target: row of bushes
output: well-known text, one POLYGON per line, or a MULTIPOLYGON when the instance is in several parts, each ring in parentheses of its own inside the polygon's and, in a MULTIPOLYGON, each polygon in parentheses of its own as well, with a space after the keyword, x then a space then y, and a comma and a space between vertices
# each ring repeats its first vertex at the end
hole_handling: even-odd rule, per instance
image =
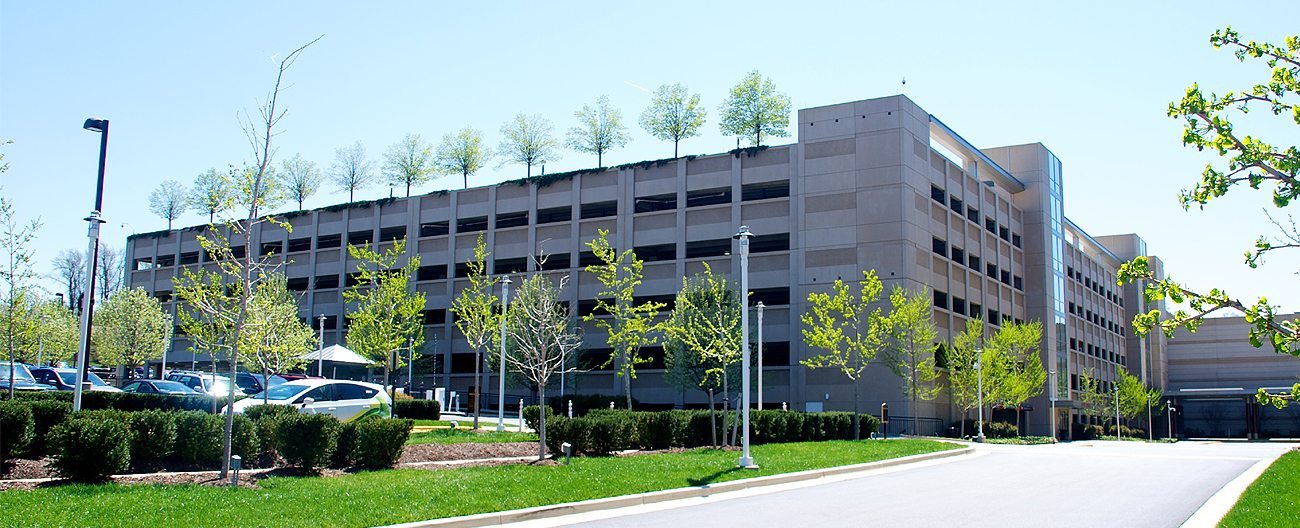
MULTIPOLYGON (((576 453, 607 454, 631 448, 647 450, 714 445, 714 440, 721 442, 731 427, 734 416, 721 412, 675 410, 652 412, 603 409, 590 411, 586 416, 571 418, 547 415, 547 447, 554 453, 560 453, 562 443, 570 443, 576 453)), ((752 443, 769 443, 855 439, 853 414, 848 412, 807 413, 773 410, 754 411, 750 413, 753 430, 752 443)), ((868 438, 878 430, 879 421, 871 415, 858 415, 858 437, 868 438)), ((525 410, 525 419, 535 428, 538 412, 536 406, 525 410)))
MULTIPOLYGON (((984 433, 986 438, 1011 438, 1019 436, 1019 430, 1017 426, 1011 423, 998 421, 996 422, 984 421, 984 433)), ((964 432, 965 435, 973 437, 978 434, 978 420, 969 418, 964 420, 965 423, 959 422, 954 422, 951 430, 951 436, 956 436, 964 432)))
MULTIPOLYGON (((226 398, 203 395, 174 395, 144 394, 121 392, 89 391, 83 393, 82 410, 99 410, 108 409, 132 412, 148 410, 181 411, 200 411, 212 413, 214 409, 220 410, 226 403, 226 398)), ((69 391, 24 391, 15 394, 15 399, 22 401, 59 401, 72 403, 73 393, 69 391)))
MULTIPOLYGON (((1094 424, 1086 424, 1081 427, 1075 427, 1077 439, 1086 440, 1099 439, 1107 437, 1115 438, 1115 424, 1112 423, 1105 426, 1094 424)), ((1144 429, 1120 425, 1120 432, 1123 437, 1144 438, 1148 435, 1144 429)))
MULTIPOLYGON (((207 469, 221 465, 225 416, 195 411, 170 412, 155 410, 132 412, 112 410, 92 410, 72 413, 70 404, 54 401, 0 401, 0 455, 5 459, 22 454, 30 456, 54 455, 52 466, 60 476, 79 481, 97 481, 134 466, 138 468, 168 461, 207 469)), ((310 470, 328 465, 340 467, 390 467, 399 459, 413 424, 412 420, 369 418, 343 425, 330 415, 301 414, 293 407, 280 405, 252 406, 246 415, 235 415, 231 450, 252 465, 272 464, 281 459, 288 464, 310 470)))

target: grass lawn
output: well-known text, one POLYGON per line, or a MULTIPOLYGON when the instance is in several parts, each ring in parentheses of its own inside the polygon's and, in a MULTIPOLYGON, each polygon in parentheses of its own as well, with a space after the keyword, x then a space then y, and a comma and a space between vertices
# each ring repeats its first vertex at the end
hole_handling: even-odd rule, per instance
POLYGON ((1278 459, 1248 488, 1233 508, 1218 526, 1222 528, 1248 527, 1257 528, 1280 527, 1295 527, 1300 517, 1300 452, 1291 451, 1278 459))
POLYGON ((720 482, 758 476, 879 460, 960 447, 952 444, 926 440, 873 440, 759 445, 752 449, 761 470, 736 469, 737 452, 700 449, 687 452, 626 457, 575 458, 570 466, 538 466, 516 465, 438 470, 387 470, 324 478, 274 477, 261 481, 261 489, 232 489, 188 485, 168 486, 76 485, 25 491, 0 491, 0 507, 5 525, 35 527, 68 525, 74 519, 77 526, 240 526, 370 526, 513 509, 720 482))
POLYGON ((494 431, 478 432, 467 429, 436 429, 431 431, 412 433, 406 444, 426 444, 430 443, 443 444, 468 443, 529 442, 537 442, 537 436, 531 433, 506 432, 498 433, 494 431))
POLYGON ((1052 443, 1052 438, 1045 436, 1018 436, 1020 437, 998 438, 990 438, 986 437, 985 443, 994 444, 1029 445, 1033 445, 1048 444, 1052 443))

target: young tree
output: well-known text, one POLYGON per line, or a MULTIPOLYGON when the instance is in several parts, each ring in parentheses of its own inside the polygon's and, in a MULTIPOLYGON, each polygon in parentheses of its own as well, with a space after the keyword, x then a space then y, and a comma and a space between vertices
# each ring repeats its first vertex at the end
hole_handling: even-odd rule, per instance
POLYGON ((681 140, 697 136, 706 121, 707 112, 700 103, 700 95, 691 94, 685 86, 680 84, 662 85, 654 92, 651 103, 643 112, 640 118, 640 124, 651 136, 661 140, 672 141, 674 145, 674 158, 678 158, 678 147, 681 140))
POLYGON ((228 173, 212 168, 198 175, 190 192, 189 200, 192 208, 209 214, 209 223, 214 223, 216 214, 229 205, 231 186, 228 173))
POLYGON ((84 255, 81 251, 69 249, 63 249, 53 261, 54 273, 55 277, 65 286, 65 301, 69 310, 77 310, 77 301, 84 292, 84 272, 85 268, 84 255))
MULTIPOLYGON (((1293 99, 1300 94, 1300 36, 1287 36, 1282 45, 1244 40, 1237 31, 1229 27, 1216 31, 1209 39, 1213 48, 1230 48, 1239 62, 1261 61, 1271 70, 1267 80, 1240 91, 1230 91, 1221 95, 1204 92, 1198 84, 1191 85, 1180 100, 1169 105, 1168 116, 1185 121, 1182 142, 1201 151, 1209 149, 1225 161, 1207 164, 1197 183, 1179 195, 1185 209, 1195 206, 1202 208, 1244 183, 1254 190, 1267 183, 1274 185, 1270 202, 1278 209, 1286 207, 1300 195, 1300 147, 1275 145, 1258 136, 1243 132, 1239 125, 1259 125, 1259 119, 1243 120, 1251 109, 1262 109, 1292 125, 1300 125, 1300 108, 1293 99)), ((1255 347, 1269 346, 1277 353, 1300 355, 1300 321, 1283 319, 1264 296, 1252 303, 1221 289, 1195 290, 1170 278, 1160 279, 1151 271, 1146 257, 1139 257, 1121 267, 1118 278, 1121 284, 1134 282, 1145 283, 1146 298, 1152 302, 1167 299, 1177 304, 1186 303, 1190 310, 1181 309, 1167 317, 1158 309, 1136 315, 1133 320, 1134 330, 1142 336, 1152 330, 1161 330, 1171 337, 1177 327, 1195 331, 1207 315, 1223 309, 1234 309, 1243 313, 1252 326, 1247 339, 1255 347)), ((1300 233, 1275 221, 1283 235, 1280 240, 1261 236, 1244 258, 1252 268, 1262 264, 1264 257, 1275 251, 1300 247, 1300 233)), ((1286 399, 1273 400, 1262 389, 1258 395, 1261 401, 1285 405, 1286 399)), ((1298 382, 1293 393, 1300 393, 1298 382)))
POLYGON ((331 168, 330 176, 334 184, 341 190, 349 192, 349 202, 355 201, 355 191, 370 186, 374 181, 374 177, 371 162, 367 159, 364 145, 359 140, 351 146, 336 149, 334 162, 331 168))
POLYGON ((622 121, 621 111, 611 107, 607 96, 602 96, 597 100, 595 108, 585 105, 574 113, 580 125, 569 129, 567 145, 576 151, 598 155, 598 167, 603 167, 603 153, 626 145, 630 138, 622 121))
MULTIPOLYGON (((186 269, 185 275, 174 280, 178 297, 195 307, 205 317, 214 319, 211 327, 229 331, 229 336, 221 340, 230 344, 230 379, 235 379, 242 335, 247 327, 250 304, 256 283, 265 278, 269 263, 265 257, 259 258, 261 223, 272 222, 287 231, 293 230, 291 224, 263 216, 262 207, 277 198, 271 167, 275 150, 271 143, 277 134, 276 126, 286 113, 278 104, 285 73, 296 61, 304 50, 323 37, 318 37, 286 55, 280 62, 275 81, 266 101, 258 110, 259 118, 255 123, 251 117, 245 116, 241 123, 251 147, 253 160, 250 171, 241 171, 241 181, 231 182, 232 189, 221 211, 230 210, 233 216, 220 228, 211 225, 206 232, 196 237, 199 243, 217 262, 217 267, 229 282, 218 286, 233 292, 234 298, 224 294, 206 300, 202 294, 208 290, 188 281, 200 277, 186 269), (246 241, 242 254, 237 254, 230 242, 232 237, 246 241), (232 210, 234 204, 244 204, 248 209, 232 210), (197 294, 194 298, 184 298, 182 291, 197 294), (232 304, 237 308, 230 310, 232 304)), ((233 406, 228 406, 223 443, 222 479, 228 475, 233 427, 233 406)), ((234 401, 234 384, 230 383, 227 398, 234 401)))
POLYGON ((884 287, 874 270, 864 271, 856 296, 842 279, 837 279, 829 292, 810 292, 808 296, 808 310, 801 315, 803 340, 810 349, 821 350, 821 354, 809 357, 800 363, 810 368, 833 368, 842 372, 852 385, 855 439, 859 439, 859 381, 870 363, 885 344, 888 333, 888 321, 879 307, 870 308, 880 297, 884 287))
POLYGON ((720 127, 724 134, 750 138, 752 146, 760 146, 764 136, 786 137, 790 134, 787 129, 791 110, 791 100, 786 94, 777 91, 774 83, 769 79, 762 77, 758 71, 753 70, 731 89, 729 97, 722 104, 720 110, 721 118, 720 127))
POLYGON ((521 113, 501 126, 502 141, 498 149, 503 165, 507 163, 518 163, 525 164, 527 168, 527 177, 531 179, 531 167, 540 164, 559 159, 557 150, 558 144, 551 136, 552 126, 550 122, 541 116, 536 114, 530 116, 521 113))
POLYGON ((918 403, 922 400, 933 400, 941 390, 938 384, 939 373, 935 364, 935 342, 938 333, 932 316, 931 305, 931 294, 927 288, 912 293, 900 286, 896 286, 890 293, 891 310, 884 323, 888 334, 888 344, 886 348, 885 361, 890 370, 902 379, 904 391, 909 395, 913 434, 919 434, 919 420, 918 403))
POLYGON ((383 170, 389 185, 405 185, 406 197, 410 197, 410 190, 413 185, 421 185, 430 181, 436 172, 436 167, 433 161, 432 147, 423 141, 419 134, 407 134, 404 138, 390 146, 385 154, 383 170))
POLYGON ((350 347, 375 365, 383 365, 385 385, 390 386, 389 381, 392 370, 405 366, 404 358, 397 352, 402 349, 412 348, 423 344, 422 314, 425 304, 424 292, 413 291, 411 285, 420 264, 419 254, 411 255, 402 267, 395 267, 406 253, 406 241, 404 237, 383 253, 379 253, 366 246, 348 245, 349 256, 358 261, 357 272, 359 276, 356 284, 344 292, 344 300, 354 305, 356 309, 347 315, 349 323, 347 341, 350 347))
MULTIPOLYGON (((582 344, 582 339, 575 326, 572 310, 560 298, 560 292, 568 284, 568 276, 561 278, 558 285, 543 274, 536 274, 520 282, 505 316, 506 337, 511 346, 507 348, 506 361, 509 367, 521 373, 524 378, 537 387, 538 401, 545 405, 545 386, 555 374, 563 375, 571 369, 566 362, 582 344)), ((539 461, 545 457, 546 427, 545 412, 539 418, 539 461)))
POLYGON ((59 302, 51 299, 37 301, 30 319, 36 329, 26 345, 27 350, 19 356, 22 361, 34 364, 54 364, 74 358, 80 339, 79 319, 73 312, 59 302))
POLYGON ((587 266, 586 271, 594 274, 604 289, 596 296, 596 309, 582 320, 589 322, 595 321, 596 326, 608 332, 607 343, 613 350, 605 366, 613 365, 616 369, 616 375, 622 378, 628 410, 632 410, 631 382, 636 376, 636 365, 650 362, 652 358, 638 356, 641 347, 653 344, 654 340, 649 334, 659 329, 659 324, 654 322, 664 304, 656 302, 635 303, 635 290, 643 281, 643 263, 630 248, 620 253, 609 244, 607 230, 599 229, 597 238, 586 243, 600 263, 587 266), (602 312, 610 317, 598 317, 597 312, 602 312))
POLYGON ((980 399, 980 373, 977 365, 985 351, 984 338, 984 323, 979 317, 967 319, 963 331, 953 336, 953 341, 948 353, 948 384, 951 400, 962 412, 961 426, 959 437, 965 437, 965 421, 969 416, 970 410, 976 408, 980 399))
POLYGON ((1097 419, 1103 422, 1113 419, 1116 415, 1114 394, 1110 390, 1105 390, 1102 382, 1094 376, 1090 369, 1081 369, 1078 379, 1078 398, 1083 414, 1097 419))
POLYGON ((1016 409, 1017 423, 1019 428, 1020 404, 1043 393, 1047 375, 1039 352, 1042 335, 1042 324, 1038 320, 1029 322, 1004 324, 989 340, 985 346, 997 355, 989 362, 992 369, 985 368, 987 395, 986 400, 991 404, 1016 409))
POLYGON ((486 261, 490 254, 480 232, 473 257, 467 264, 469 271, 468 279, 469 283, 452 303, 450 308, 455 316, 455 323, 476 355, 474 380, 475 390, 472 395, 474 414, 473 426, 476 430, 479 426, 480 408, 480 395, 486 382, 480 379, 480 367, 483 363, 484 357, 500 333, 502 315, 498 307, 499 298, 493 293, 497 280, 486 273, 486 261))
POLYGON ((4 312, 8 315, 3 322, 4 339, 7 343, 6 350, 10 364, 7 375, 9 382, 9 398, 13 398, 14 388, 13 381, 17 342, 27 330, 26 323, 18 318, 19 309, 26 305, 27 292, 35 273, 32 267, 33 255, 31 244, 35 239, 41 224, 39 220, 24 222, 18 219, 12 202, 0 195, 0 250, 4 254, 3 268, 0 268, 0 285, 4 286, 3 296, 4 312))
POLYGON ((319 189, 323 181, 323 176, 314 162, 307 160, 300 154, 296 154, 291 158, 282 162, 280 171, 290 198, 297 202, 298 210, 302 210, 304 201, 314 195, 319 189))
MULTIPOLYGON (((273 375, 299 369, 305 362, 303 355, 317 347, 317 337, 311 326, 298 317, 298 296, 288 290, 286 277, 280 273, 272 273, 257 285, 249 307, 251 323, 242 336, 239 361, 249 370, 261 372, 266 380, 273 375)), ((263 392, 263 404, 269 403, 269 395, 263 392)))
POLYGON ((468 188, 468 176, 482 169, 492 154, 491 149, 483 145, 482 133, 470 127, 466 127, 454 134, 448 134, 444 135, 434 157, 434 163, 437 169, 446 174, 462 174, 464 188, 468 188))
POLYGON ((96 356, 101 363, 126 367, 128 372, 152 359, 161 357, 170 340, 173 326, 172 317, 164 312, 159 301, 142 288, 133 288, 122 291, 106 300, 95 313, 95 332, 92 339, 95 345, 96 356))
POLYGON ((165 180, 154 190, 149 194, 149 205, 150 211, 168 222, 168 230, 172 229, 173 221, 178 218, 189 209, 188 195, 190 191, 182 184, 174 180, 165 180))
MULTIPOLYGON (((705 263, 703 272, 684 279, 682 289, 677 293, 674 310, 662 326, 665 338, 665 348, 682 348, 698 358, 697 363, 705 367, 699 386, 709 393, 709 405, 711 421, 715 413, 714 389, 721 385, 724 395, 728 393, 728 372, 739 361, 744 341, 740 327, 742 304, 741 292, 723 276, 713 274, 709 265, 705 263)), ((714 446, 719 445, 714 437, 714 446)), ((717 430, 716 423, 711 429, 717 430)))

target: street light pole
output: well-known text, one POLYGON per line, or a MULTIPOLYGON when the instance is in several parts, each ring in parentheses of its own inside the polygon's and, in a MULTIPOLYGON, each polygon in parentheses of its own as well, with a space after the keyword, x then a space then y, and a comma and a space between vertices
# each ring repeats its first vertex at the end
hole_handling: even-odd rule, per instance
POLYGON ((498 417, 496 429, 497 432, 504 432, 504 416, 506 361, 506 320, 505 316, 508 305, 509 291, 511 281, 507 275, 501 280, 502 286, 501 300, 502 306, 501 343, 500 344, 499 373, 498 417))
POLYGON ((1118 441, 1122 440, 1120 428, 1120 418, 1119 395, 1119 387, 1117 383, 1113 383, 1113 390, 1115 397, 1116 415, 1115 413, 1116 440, 1118 441))
POLYGON ((977 372, 977 405, 978 409, 977 418, 977 433, 976 442, 983 442, 985 439, 983 428, 983 403, 982 380, 982 349, 976 349, 977 356, 975 365, 977 372))
POLYGON ((748 260, 750 239, 754 236, 747 226, 742 225, 733 237, 739 241, 741 276, 741 285, 742 297, 741 301, 742 359, 742 402, 741 400, 743 433, 742 440, 742 454, 738 462, 739 467, 754 469, 758 468, 751 455, 750 448, 750 382, 751 372, 749 342, 748 300, 749 295, 748 280, 748 260))
POLYGON ((1049 370, 1050 379, 1049 384, 1049 397, 1050 407, 1049 411, 1052 442, 1055 443, 1057 439, 1056 416, 1056 401, 1057 393, 1056 370, 1049 370))
POLYGON ((761 411, 763 407, 763 316, 765 305, 760 301, 756 304, 757 324, 757 390, 757 409, 761 411))
POLYGON ((87 285, 82 308, 81 337, 76 362, 77 374, 74 388, 73 411, 81 410, 83 387, 87 379, 89 346, 92 333, 95 284, 98 255, 101 218, 107 145, 109 129, 109 120, 90 118, 84 122, 83 129, 101 133, 100 151, 94 208, 85 220, 89 223, 88 236, 88 261, 86 265, 86 279, 83 283, 87 285))
POLYGON ((324 324, 326 316, 323 313, 318 316, 318 340, 319 344, 318 357, 318 376, 323 377, 323 364, 324 348, 323 336, 324 324))
POLYGON ((1170 400, 1166 400, 1167 412, 1168 425, 1167 434, 1167 439, 1172 440, 1172 414, 1174 410, 1170 400))
POLYGON ((1148 430, 1148 439, 1149 441, 1153 440, 1153 436, 1151 396, 1149 392, 1146 395, 1147 398, 1148 414, 1147 426, 1148 430))

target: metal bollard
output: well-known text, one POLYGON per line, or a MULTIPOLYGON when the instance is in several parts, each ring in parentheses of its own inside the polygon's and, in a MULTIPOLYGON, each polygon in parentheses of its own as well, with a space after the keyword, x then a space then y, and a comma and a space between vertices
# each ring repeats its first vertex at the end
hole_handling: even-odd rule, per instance
POLYGON ((564 464, 569 466, 570 459, 572 452, 572 444, 565 442, 561 446, 565 456, 565 460, 564 464))
POLYGON ((787 402, 782 402, 782 410, 784 411, 788 411, 787 402))
POLYGON ((524 407, 524 400, 520 398, 519 403, 519 413, 518 432, 523 433, 524 421, 523 411, 524 407))
POLYGON ((242 467, 242 457, 238 455, 232 455, 230 461, 230 467, 232 471, 231 476, 231 486, 238 486, 239 473, 242 467))
POLYGON ((573 418, 573 404, 572 400, 568 400, 568 402, 567 413, 569 418, 573 418))

